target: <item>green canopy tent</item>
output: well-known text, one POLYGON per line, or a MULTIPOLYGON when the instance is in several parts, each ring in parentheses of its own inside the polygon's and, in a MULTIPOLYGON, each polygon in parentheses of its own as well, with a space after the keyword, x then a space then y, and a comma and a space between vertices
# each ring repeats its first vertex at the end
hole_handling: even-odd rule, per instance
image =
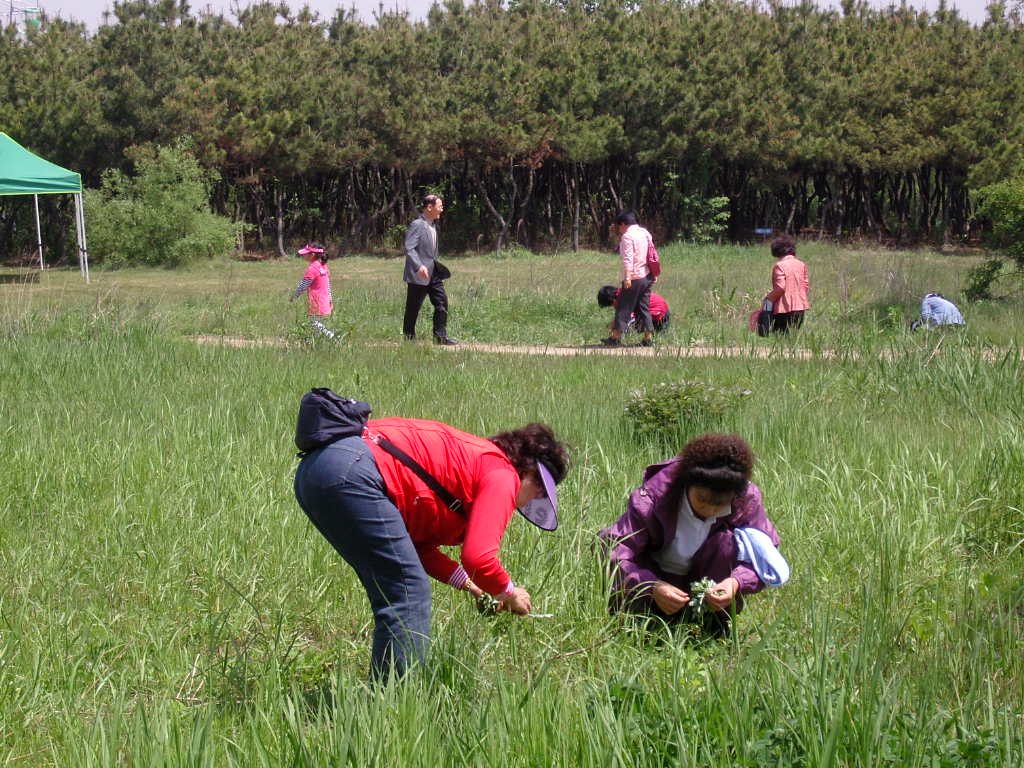
POLYGON ((23 147, 5 133, 0 132, 0 196, 33 195, 34 199, 37 230, 37 245, 40 265, 43 269, 43 248, 39 215, 38 194, 74 194, 79 266, 85 281, 89 283, 89 274, 81 180, 80 174, 65 169, 39 157, 23 147))

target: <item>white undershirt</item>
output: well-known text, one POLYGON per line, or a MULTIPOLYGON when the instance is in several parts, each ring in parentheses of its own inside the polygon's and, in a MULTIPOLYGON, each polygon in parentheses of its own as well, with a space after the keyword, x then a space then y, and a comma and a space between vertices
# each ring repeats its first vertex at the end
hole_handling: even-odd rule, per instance
POLYGON ((655 553, 653 557, 663 571, 676 575, 685 575, 689 572, 693 557, 707 539, 711 528, 717 518, 713 517, 705 520, 698 517, 693 513, 688 498, 688 492, 684 489, 678 513, 675 534, 660 552, 655 553))

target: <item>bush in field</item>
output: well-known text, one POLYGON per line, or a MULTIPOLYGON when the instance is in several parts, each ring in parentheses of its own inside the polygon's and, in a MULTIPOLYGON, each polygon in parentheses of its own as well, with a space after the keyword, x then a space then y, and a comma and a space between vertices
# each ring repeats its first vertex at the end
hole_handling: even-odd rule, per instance
POLYGON ((1005 266, 1004 259, 997 257, 993 257, 973 267, 967 272, 964 292, 966 297, 970 301, 978 301, 992 298, 992 286, 997 281, 1005 266))
POLYGON ((198 259, 228 255, 235 247, 238 228, 230 220, 212 213, 208 206, 210 176, 199 165, 184 143, 143 152, 137 157, 137 176, 131 177, 116 169, 104 172, 100 189, 86 191, 86 206, 89 222, 89 244, 91 252, 106 265, 116 267, 135 265, 177 265, 198 259))
POLYGON ((705 429, 715 426, 727 411, 737 406, 741 400, 752 393, 748 390, 737 388, 720 388, 698 381, 663 382, 647 390, 637 390, 632 393, 625 409, 633 427, 639 434, 651 437, 673 445, 679 440, 681 431, 691 427, 705 429))
POLYGON ((989 222, 992 227, 986 239, 990 246, 1012 259, 1016 264, 1016 270, 1004 273, 1002 260, 996 257, 971 270, 968 276, 968 286, 966 290, 969 299, 991 298, 991 286, 998 280, 1012 276, 1019 285, 1024 277, 1024 175, 987 186, 977 191, 974 197, 977 203, 976 218, 989 222))

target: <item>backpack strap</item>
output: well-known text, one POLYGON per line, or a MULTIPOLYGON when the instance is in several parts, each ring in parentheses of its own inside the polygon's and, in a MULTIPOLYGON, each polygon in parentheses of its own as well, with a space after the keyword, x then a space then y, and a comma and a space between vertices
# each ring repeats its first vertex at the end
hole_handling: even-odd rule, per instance
POLYGON ((441 499, 449 510, 461 515, 465 515, 462 501, 449 492, 444 486, 420 464, 403 450, 382 435, 374 435, 370 438, 381 448, 407 467, 422 480, 426 483, 431 490, 441 499))

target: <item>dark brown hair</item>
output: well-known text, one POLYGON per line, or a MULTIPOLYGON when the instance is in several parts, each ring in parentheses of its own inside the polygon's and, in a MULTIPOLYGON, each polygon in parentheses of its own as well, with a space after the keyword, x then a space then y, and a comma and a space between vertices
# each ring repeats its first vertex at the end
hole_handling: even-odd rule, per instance
POLYGON ((706 434, 687 443, 680 454, 675 477, 676 485, 680 487, 699 486, 709 488, 714 491, 741 494, 745 491, 750 480, 755 460, 749 445, 739 435, 706 434))
POLYGON ((612 307, 615 303, 617 290, 615 286, 609 285, 604 285, 599 291, 597 295, 597 302, 600 307, 612 307))
POLYGON ((537 471, 536 461, 542 461, 551 472, 556 484, 561 482, 567 471, 569 462, 567 449, 564 444, 558 442, 551 428, 547 424, 533 422, 515 430, 500 433, 488 439, 502 450, 516 469, 521 478, 537 471))
POLYGON ((770 246, 772 255, 776 258, 780 258, 787 255, 796 255, 796 245, 794 239, 788 235, 783 235, 773 240, 770 246))
POLYGON ((624 211, 619 212, 616 216, 615 221, 616 225, 624 225, 631 226, 638 223, 638 219, 636 213, 633 211, 624 211))

